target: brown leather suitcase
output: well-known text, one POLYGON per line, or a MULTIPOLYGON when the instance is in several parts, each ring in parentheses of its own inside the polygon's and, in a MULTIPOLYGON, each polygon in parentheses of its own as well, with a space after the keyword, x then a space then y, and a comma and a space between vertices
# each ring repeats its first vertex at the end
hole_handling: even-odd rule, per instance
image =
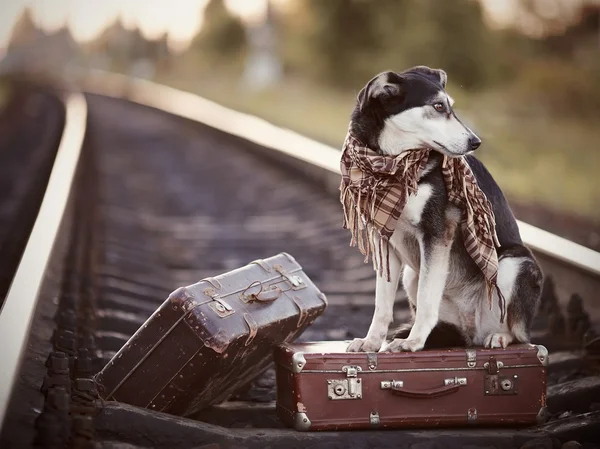
POLYGON ((546 367, 548 363, 548 351, 541 345, 516 345, 503 349, 468 348, 401 353, 346 353, 345 349, 350 342, 335 341, 291 344, 283 344, 275 350, 277 385, 277 414, 285 424, 298 430, 329 430, 381 428, 471 426, 476 425, 525 425, 538 423, 546 419, 546 367))
POLYGON ((285 252, 270 258, 256 261, 228 273, 177 289, 140 328, 95 377, 100 394, 104 399, 118 401, 159 411, 185 416, 226 399, 239 388, 261 373, 272 360, 273 351, 276 345, 296 339, 326 308, 326 298, 306 275, 293 257, 285 252))

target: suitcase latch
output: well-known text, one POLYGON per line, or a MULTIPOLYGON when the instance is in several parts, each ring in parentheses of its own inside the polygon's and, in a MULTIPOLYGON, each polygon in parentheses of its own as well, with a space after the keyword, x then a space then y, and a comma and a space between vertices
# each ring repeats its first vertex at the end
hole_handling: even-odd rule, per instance
POLYGON ((333 400, 341 400, 362 399, 362 383, 360 378, 358 378, 358 373, 363 369, 359 366, 345 366, 341 368, 346 374, 346 379, 331 379, 327 380, 328 399, 333 400))
POLYGON ((358 373, 358 371, 360 371, 363 369, 359 366, 344 366, 342 369, 346 374, 348 378, 357 377, 358 373))
POLYGON ((472 368, 476 367, 476 351, 472 349, 467 349, 466 352, 467 362, 467 367, 472 368))
POLYGON ((493 356, 489 357, 489 361, 484 363, 484 369, 487 369, 489 374, 494 375, 494 374, 498 374, 500 370, 503 366, 503 362, 499 361, 493 356))
POLYGON ((229 316, 235 312, 233 308, 223 299, 219 295, 215 290, 211 288, 204 289, 204 294, 210 297, 214 301, 208 305, 219 317, 223 318, 229 316))
POLYGON ((518 376, 504 375, 505 376, 499 375, 501 368, 503 368, 504 364, 493 356, 491 356, 488 362, 484 362, 484 367, 488 372, 484 379, 484 391, 486 396, 495 395, 513 395, 518 393, 517 386, 518 376))
POLYGON ((307 287, 307 285, 301 277, 297 275, 292 275, 288 274, 284 268, 280 265, 276 265, 275 270, 282 276, 284 280, 288 281, 292 285, 291 289, 295 291, 295 290, 299 290, 303 289, 307 287))
POLYGON ((290 275, 292 276, 287 276, 288 280, 289 280, 293 287, 293 289, 297 289, 301 288, 305 284, 304 283, 303 279, 299 276, 295 275, 290 275))

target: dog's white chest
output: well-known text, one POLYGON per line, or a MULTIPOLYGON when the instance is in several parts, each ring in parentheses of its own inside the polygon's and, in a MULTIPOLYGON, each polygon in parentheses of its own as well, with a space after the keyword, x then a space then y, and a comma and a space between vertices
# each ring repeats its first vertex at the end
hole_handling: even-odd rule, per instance
POLYGON ((420 223, 426 205, 433 193, 433 187, 429 184, 421 184, 418 189, 416 195, 411 195, 408 200, 405 206, 400 218, 415 226, 420 223))

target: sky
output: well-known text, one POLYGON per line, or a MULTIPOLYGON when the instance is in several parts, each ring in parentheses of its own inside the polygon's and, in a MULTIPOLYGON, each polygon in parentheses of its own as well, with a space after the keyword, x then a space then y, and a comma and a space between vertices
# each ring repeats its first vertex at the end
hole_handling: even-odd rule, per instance
MULTIPOLYGON (((31 8, 34 18, 43 28, 51 30, 61 27, 66 21, 76 40, 90 40, 120 15, 126 27, 139 27, 147 38, 157 37, 167 30, 172 41, 187 41, 193 36, 201 25, 202 11, 209 0, 0 0, 0 48, 6 46, 13 25, 26 5, 31 8)), ((226 4, 234 13, 247 20, 251 21, 261 17, 265 7, 265 0, 225 0, 226 4)), ((278 4, 286 0, 277 0, 278 4)))
MULTIPOLYGON (((44 28, 50 30, 58 28, 67 22, 76 40, 83 41, 91 39, 120 15, 127 28, 138 27, 147 38, 154 38, 168 30, 170 38, 170 43, 176 47, 178 42, 185 43, 195 34, 201 25, 202 11, 208 0, 0 0, 0 48, 5 47, 10 36, 12 26, 26 5, 32 9, 35 20, 44 28)), ((481 0, 488 14, 494 22, 501 26, 515 20, 515 4, 520 0, 481 0)), ((231 11, 247 21, 259 20, 265 10, 266 0, 224 0, 231 11)), ((276 4, 284 4, 290 0, 272 0, 276 4)), ((576 4, 581 0, 569 0, 576 4)))

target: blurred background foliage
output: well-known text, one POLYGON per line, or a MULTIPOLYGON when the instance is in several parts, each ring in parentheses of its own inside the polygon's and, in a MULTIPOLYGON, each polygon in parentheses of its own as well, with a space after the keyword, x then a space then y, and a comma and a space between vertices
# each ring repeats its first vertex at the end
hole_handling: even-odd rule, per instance
POLYGON ((421 64, 444 69, 448 74, 448 91, 456 100, 455 108, 485 141, 479 153, 512 200, 579 216, 600 223, 600 0, 304 0, 256 1, 266 6, 258 19, 244 21, 221 0, 209 0, 204 10, 203 25, 187 45, 173 50, 167 34, 151 40, 137 30, 125 27, 119 18, 91 41, 76 44, 65 28, 51 33, 39 31, 26 9, 15 26, 5 60, 14 63, 27 44, 37 32, 54 42, 46 48, 64 48, 64 56, 37 58, 60 70, 69 65, 99 68, 144 77, 194 92, 232 108, 251 113, 339 148, 342 143, 357 93, 371 77, 384 70, 400 71, 421 64), (502 5, 510 17, 501 26, 490 18, 490 8, 502 5))

